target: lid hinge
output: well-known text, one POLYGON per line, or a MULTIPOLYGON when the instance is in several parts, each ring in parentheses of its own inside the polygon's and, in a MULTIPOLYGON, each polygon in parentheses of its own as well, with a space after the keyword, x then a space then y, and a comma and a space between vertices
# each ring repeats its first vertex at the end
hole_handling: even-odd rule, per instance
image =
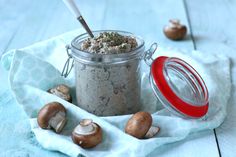
POLYGON ((72 69, 74 65, 74 60, 70 54, 70 51, 69 50, 71 49, 69 45, 66 45, 66 49, 68 57, 68 58, 65 63, 62 71, 61 76, 65 77, 66 78, 68 76, 72 69))
POLYGON ((153 56, 153 55, 157 49, 158 46, 157 43, 153 43, 147 51, 146 51, 144 55, 144 59, 145 63, 149 66, 151 66, 151 65, 153 61, 154 60, 152 56, 153 56))

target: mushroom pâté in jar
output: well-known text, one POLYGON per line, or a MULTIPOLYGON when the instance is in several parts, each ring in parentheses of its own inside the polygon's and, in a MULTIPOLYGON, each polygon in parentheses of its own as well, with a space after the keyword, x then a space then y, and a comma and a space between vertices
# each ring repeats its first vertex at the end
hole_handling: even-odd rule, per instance
POLYGON ((88 111, 89 112, 99 116, 107 116, 120 115, 134 113, 140 110, 140 81, 141 83, 140 69, 141 57, 144 53, 144 41, 130 33, 121 31, 94 31, 94 38, 90 38, 87 34, 83 34, 75 38, 71 43, 70 50, 71 48, 71 55, 75 61, 76 93, 78 106, 88 111))

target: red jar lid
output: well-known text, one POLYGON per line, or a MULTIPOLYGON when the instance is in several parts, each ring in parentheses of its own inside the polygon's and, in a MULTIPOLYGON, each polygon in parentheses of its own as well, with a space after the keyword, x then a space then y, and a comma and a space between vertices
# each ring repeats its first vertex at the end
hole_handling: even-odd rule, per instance
POLYGON ((209 104, 208 99, 208 91, 206 85, 201 77, 194 68, 184 61, 180 59, 162 56, 154 60, 151 66, 150 82, 155 93, 155 94, 166 108, 173 113, 181 116, 195 118, 200 118, 207 114, 209 104))

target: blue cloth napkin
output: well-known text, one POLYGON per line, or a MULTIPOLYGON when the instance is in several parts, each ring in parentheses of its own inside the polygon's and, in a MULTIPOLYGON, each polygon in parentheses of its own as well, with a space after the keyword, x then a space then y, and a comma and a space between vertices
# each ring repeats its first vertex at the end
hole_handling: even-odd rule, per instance
POLYGON ((137 139, 124 133, 124 127, 131 115, 104 117, 98 117, 83 110, 75 105, 76 101, 72 104, 46 92, 50 88, 61 83, 66 84, 72 88, 73 95, 75 99, 75 85, 73 71, 66 80, 60 74, 66 60, 67 56, 65 49, 65 45, 70 43, 72 39, 81 33, 81 30, 76 30, 48 40, 34 44, 28 47, 16 50, 12 50, 3 55, 1 59, 2 64, 5 69, 9 70, 9 75, 10 87, 18 104, 22 105, 30 120, 32 132, 35 134, 37 140, 45 149, 59 151, 72 157, 83 156, 112 156, 145 156, 162 145, 184 139, 191 133, 218 127, 223 121, 227 114, 227 104, 231 91, 231 87, 230 60, 224 56, 216 55, 211 55, 198 51, 184 51, 168 48, 159 48, 154 57, 162 55, 178 57, 190 63, 198 71, 205 81, 210 94, 210 105, 208 114, 204 120, 185 119, 174 116, 169 112, 163 108, 152 92, 148 79, 149 71, 149 67, 143 64, 142 69, 143 73, 142 80, 142 96, 143 110, 151 112, 153 119, 153 124, 158 126, 162 129, 155 138, 147 139, 137 139), (43 105, 53 101, 57 101, 63 104, 68 112, 68 122, 61 135, 57 134, 50 130, 44 130, 39 127, 37 123, 37 114, 39 110, 43 105), (90 118, 101 126, 103 130, 103 140, 101 144, 91 149, 84 149, 74 144, 71 139, 71 133, 74 128, 82 118, 90 118))

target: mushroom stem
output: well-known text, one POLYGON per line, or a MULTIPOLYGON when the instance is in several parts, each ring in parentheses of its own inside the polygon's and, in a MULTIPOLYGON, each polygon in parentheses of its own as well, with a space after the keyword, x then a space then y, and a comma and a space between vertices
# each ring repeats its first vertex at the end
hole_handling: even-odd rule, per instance
POLYGON ((100 126, 96 123, 92 122, 92 120, 90 119, 83 119, 76 127, 73 131, 72 134, 72 139, 74 143, 82 147, 83 148, 90 148, 94 147, 98 144, 101 143, 102 139, 102 130, 100 126))
POLYGON ((173 29, 177 28, 181 28, 181 25, 179 20, 173 19, 175 20, 170 20, 169 27, 169 28, 173 28, 173 29))
POLYGON ((95 130, 94 127, 94 126, 91 119, 83 119, 80 123, 75 129, 75 133, 78 134, 83 135, 90 134, 95 130))
POLYGON ((53 128, 57 133, 61 132, 62 128, 65 126, 66 122, 65 113, 60 111, 61 112, 56 113, 56 115, 49 120, 49 126, 53 128))
POLYGON ((147 133, 146 134, 144 138, 151 138, 155 136, 160 130, 160 128, 155 126, 151 126, 147 133))
POLYGON ((176 25, 180 25, 180 20, 176 19, 172 19, 168 21, 171 22, 169 23, 176 25))

